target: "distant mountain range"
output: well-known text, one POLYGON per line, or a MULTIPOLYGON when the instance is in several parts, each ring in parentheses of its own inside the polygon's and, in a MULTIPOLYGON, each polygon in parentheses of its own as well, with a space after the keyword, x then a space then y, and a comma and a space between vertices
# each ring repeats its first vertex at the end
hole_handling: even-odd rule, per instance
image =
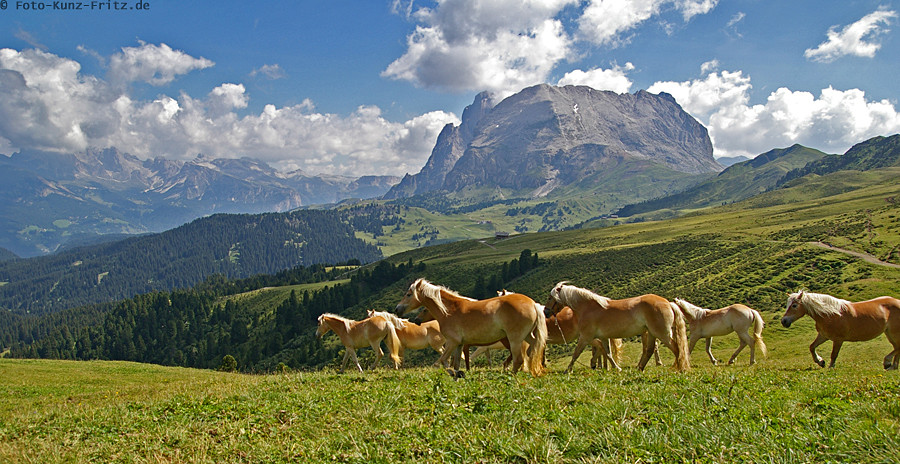
POLYGON ((683 110, 670 95, 663 93, 657 95, 642 91, 631 94, 620 94, 579 86, 540 85, 524 89, 493 106, 487 93, 479 94, 473 103, 464 110, 460 126, 447 125, 441 133, 428 161, 419 173, 407 176, 386 194, 387 199, 402 198, 437 191, 455 192, 484 189, 510 189, 519 197, 544 197, 562 187, 582 183, 603 183, 614 173, 617 182, 628 181, 622 174, 647 171, 652 165, 672 178, 720 171, 723 167, 713 159, 712 145, 706 128, 683 110))
POLYGON ((117 234, 135 234, 167 230, 203 216, 216 213, 253 213, 287 211, 303 206, 332 203, 348 198, 375 198, 383 194, 400 179, 388 176, 365 176, 357 178, 334 176, 310 176, 301 171, 280 172, 255 159, 212 159, 200 156, 189 162, 162 159, 142 160, 112 148, 73 154, 22 152, 0 158, 0 246, 24 257, 46 254, 71 241, 94 240, 98 235, 117 234))

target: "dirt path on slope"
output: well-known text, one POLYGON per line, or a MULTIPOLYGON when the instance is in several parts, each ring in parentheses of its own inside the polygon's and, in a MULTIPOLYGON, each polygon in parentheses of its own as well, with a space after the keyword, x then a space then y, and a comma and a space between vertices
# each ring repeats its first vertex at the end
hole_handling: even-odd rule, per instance
POLYGON ((879 260, 878 258, 869 254, 854 251, 840 248, 825 243, 816 241, 818 242, 807 242, 813 245, 830 250, 839 252, 856 257, 860 258, 867 262, 893 268, 900 268, 900 265, 879 260))

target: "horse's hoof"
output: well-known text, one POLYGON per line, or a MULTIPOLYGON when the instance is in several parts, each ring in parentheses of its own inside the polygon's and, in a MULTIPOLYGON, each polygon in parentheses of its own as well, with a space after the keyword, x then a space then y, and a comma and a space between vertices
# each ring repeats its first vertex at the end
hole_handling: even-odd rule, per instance
POLYGON ((459 379, 465 379, 465 372, 461 370, 458 370, 456 373, 456 378, 459 379))
POLYGON ((826 362, 823 360, 819 361, 817 363, 819 366, 824 368, 826 366, 826 362))

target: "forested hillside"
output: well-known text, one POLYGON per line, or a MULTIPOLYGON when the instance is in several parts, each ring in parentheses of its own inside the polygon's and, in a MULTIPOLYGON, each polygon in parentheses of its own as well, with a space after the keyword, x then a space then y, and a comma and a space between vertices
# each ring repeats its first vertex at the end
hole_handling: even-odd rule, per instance
POLYGON ((89 304, 119 300, 143 293, 189 288, 215 273, 231 278, 247 277, 257 274, 271 274, 300 265, 343 262, 353 258, 368 263, 381 257, 378 249, 356 238, 352 228, 340 220, 337 213, 330 211, 307 210, 288 213, 271 213, 255 215, 216 215, 200 219, 166 232, 73 249, 50 256, 0 262, 0 307, 21 314, 41 314, 89 304))

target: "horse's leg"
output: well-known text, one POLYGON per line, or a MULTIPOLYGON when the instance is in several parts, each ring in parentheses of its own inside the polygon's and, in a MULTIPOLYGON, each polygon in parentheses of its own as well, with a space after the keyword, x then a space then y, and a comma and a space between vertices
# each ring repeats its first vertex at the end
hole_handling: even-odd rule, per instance
POLYGON ((599 349, 604 360, 604 364, 608 364, 609 368, 607 370, 615 369, 617 372, 622 370, 615 360, 612 356, 611 347, 611 339, 606 339, 605 343, 599 343, 599 349))
POLYGON ((883 365, 886 370, 897 370, 900 362, 900 340, 896 339, 891 333, 890 329, 885 331, 886 337, 894 349, 884 358, 883 365))
POLYGON ((825 360, 818 355, 816 348, 829 339, 822 334, 818 334, 816 338, 809 347, 809 349, 815 363, 821 367, 825 367, 825 360))
POLYGON ((750 365, 755 364, 755 356, 756 342, 754 338, 746 332, 742 331, 738 331, 737 333, 740 340, 740 344, 738 348, 734 353, 729 361, 728 365, 734 364, 736 359, 745 346, 750 346, 750 365))
POLYGON ((660 358, 658 347, 658 344, 654 344, 654 352, 653 352, 655 360, 655 365, 658 366, 662 366, 663 364, 660 358))
POLYGON ((712 337, 707 337, 705 342, 706 348, 706 352, 711 361, 713 365, 717 365, 719 363, 718 362, 714 357, 711 351, 711 347, 712 337))
POLYGON ((381 348, 381 340, 370 344, 372 348, 376 355, 376 358, 371 368, 374 371, 382 358, 384 354, 383 350, 381 348))
POLYGON ((463 345, 462 349, 462 353, 465 363, 466 371, 470 371, 470 346, 468 345, 463 345))
POLYGON ((833 345, 830 362, 829 368, 833 368, 835 366, 835 362, 837 358, 842 345, 843 341, 833 340, 833 345))
POLYGON ((575 362, 581 354, 587 345, 588 344, 587 339, 589 337, 585 337, 581 336, 583 337, 579 337, 575 350, 573 353, 572 358, 568 366, 565 371, 567 373, 571 372, 575 362))
POLYGON ((345 347, 345 354, 339 372, 342 373, 344 372, 348 362, 350 358, 350 355, 351 349, 345 347))
POLYGON ((504 372, 509 364, 506 362, 511 360, 512 364, 511 372, 514 376, 524 365, 525 358, 524 355, 526 348, 525 340, 510 340, 508 336, 510 356, 504 362, 504 372))
POLYGON ((653 354, 654 350, 656 350, 656 337, 649 333, 650 332, 645 332, 646 337, 642 337, 642 355, 639 361, 638 366, 639 370, 643 371, 650 358, 653 354))
POLYGON ((355 349, 351 348, 350 351, 351 358, 356 365, 358 369, 362 374, 363 370, 359 363, 356 353, 355 349))

